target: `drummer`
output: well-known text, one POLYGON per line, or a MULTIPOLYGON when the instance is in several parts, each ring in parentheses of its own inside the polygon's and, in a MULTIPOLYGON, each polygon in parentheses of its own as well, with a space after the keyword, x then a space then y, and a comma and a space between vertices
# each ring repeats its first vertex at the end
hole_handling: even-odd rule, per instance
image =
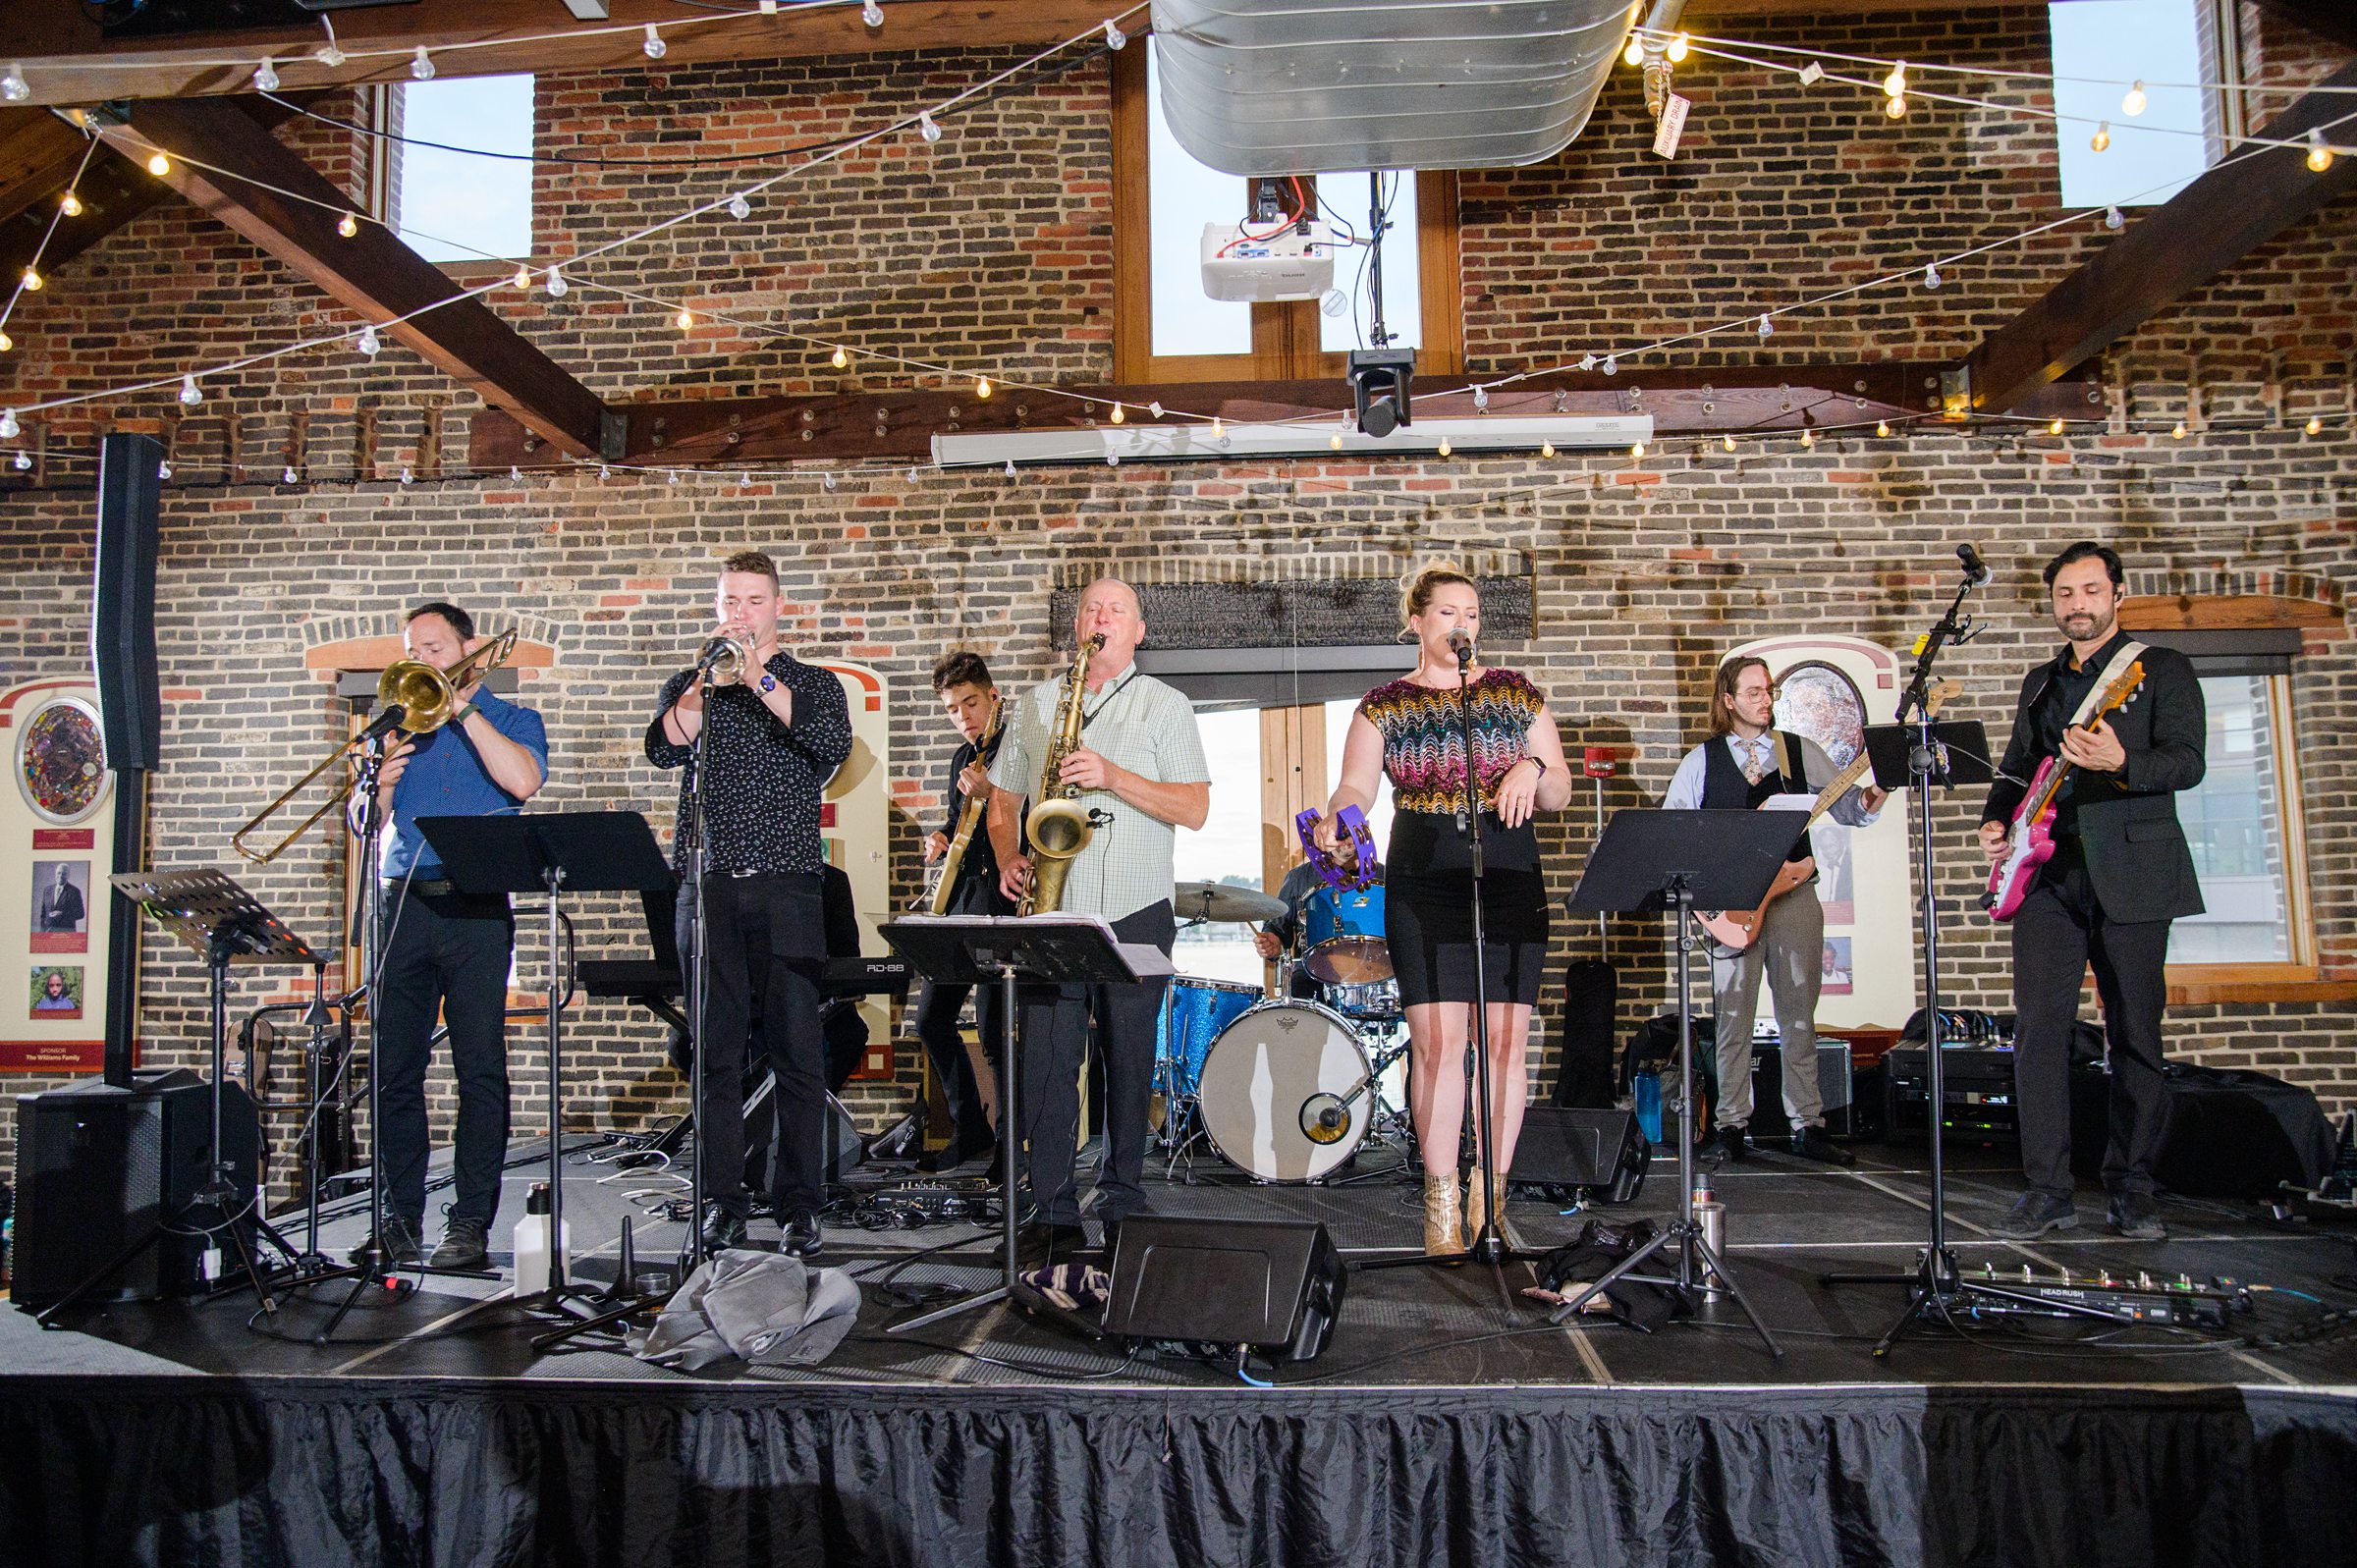
MULTIPOLYGON (((1305 859, 1290 868, 1276 893, 1286 906, 1284 914, 1263 923, 1253 942, 1256 950, 1264 960, 1279 961, 1294 949, 1310 900, 1327 885, 1314 862, 1305 859)), ((1318 1000, 1322 987, 1304 965, 1295 963, 1289 975, 1288 994, 1297 999, 1318 1000)), ((1385 871, 1379 860, 1372 869, 1371 883, 1381 884, 1385 871)))

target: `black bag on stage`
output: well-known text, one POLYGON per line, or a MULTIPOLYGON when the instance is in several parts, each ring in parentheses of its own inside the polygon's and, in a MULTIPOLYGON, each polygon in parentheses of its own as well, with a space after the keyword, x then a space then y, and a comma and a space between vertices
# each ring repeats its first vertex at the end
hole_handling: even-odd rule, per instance
POLYGON ((2334 1134, 2313 1092, 2261 1072, 2171 1063, 2164 1067, 2168 1119, 2154 1176, 2162 1188, 2183 1196, 2280 1202, 2286 1185, 2303 1191, 2318 1188, 2332 1170, 2335 1157, 2334 1134))
MULTIPOLYGON (((1590 1217, 1572 1241, 1550 1251, 1538 1264, 1540 1285, 1568 1299, 1585 1283, 1601 1277, 1650 1241, 1656 1231, 1652 1220, 1641 1217, 1623 1221, 1590 1217)), ((1610 1320, 1650 1331, 1684 1314, 1674 1290, 1622 1277, 1604 1292, 1612 1306, 1610 1320)))
POLYGON ((1613 1030, 1617 1006, 1617 971, 1611 962, 1598 958, 1581 958, 1570 961, 1565 975, 1565 1000, 1559 1070, 1552 1103, 1559 1108, 1610 1108, 1616 1103, 1616 1081, 1613 1047, 1613 1030))

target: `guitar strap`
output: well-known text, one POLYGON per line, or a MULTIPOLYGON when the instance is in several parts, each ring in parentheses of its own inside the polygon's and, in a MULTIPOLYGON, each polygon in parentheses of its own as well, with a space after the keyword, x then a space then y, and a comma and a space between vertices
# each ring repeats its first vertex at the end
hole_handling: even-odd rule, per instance
POLYGON ((2109 662, 2069 721, 2071 727, 2084 726, 2108 689, 2147 650, 2147 645, 2131 640, 2122 645, 2109 662))

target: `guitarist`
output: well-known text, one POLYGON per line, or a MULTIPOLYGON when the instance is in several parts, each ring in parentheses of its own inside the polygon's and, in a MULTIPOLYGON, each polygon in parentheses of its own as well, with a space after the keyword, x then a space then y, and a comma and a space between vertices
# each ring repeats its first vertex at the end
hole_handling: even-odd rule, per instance
MULTIPOLYGON (((1761 977, 1766 974, 1779 1026, 1783 1106, 1792 1128, 1789 1150, 1801 1158, 1842 1166, 1854 1161, 1825 1133, 1822 1090, 1818 1078, 1814 1014, 1823 984, 1824 913, 1814 892, 1806 882, 1770 902, 1745 948, 1712 946, 1712 977, 1717 1037, 1717 1158, 1738 1162, 1746 1157, 1745 1130, 1752 1113, 1753 1026, 1761 977)), ((1772 730, 1776 689, 1767 662, 1753 655, 1727 660, 1717 673, 1712 703, 1712 737, 1684 757, 1662 802, 1665 809, 1754 809, 1778 793, 1811 799, 1840 772, 1817 744, 1790 732, 1772 730)), ((1887 792, 1869 784, 1847 793, 1827 812, 1837 822, 1856 828, 1875 821, 1887 792)), ((1809 837, 1805 833, 1789 857, 1796 862, 1811 858, 1809 837)))
POLYGON ((2158 1241, 2167 1233, 2155 1209, 2153 1173, 2165 1118, 2161 1025, 2165 997, 2164 970, 2170 921, 2204 909, 2193 862, 2176 815, 2173 793, 2196 786, 2205 775, 2206 711, 2197 676, 2183 654, 2153 646, 2140 651, 2146 676, 2135 701, 2087 727, 2070 724, 2130 637, 2115 624, 2124 576, 2119 555, 2098 542, 2081 541, 2060 552, 2044 569, 2051 614, 2068 645, 2024 677, 2008 746, 1984 810, 1978 838, 1993 862, 2006 856, 2027 783, 2042 758, 2058 756, 2074 769, 2060 787, 2053 830, 2056 847, 2011 922, 2017 1026, 2013 1068, 2026 1192, 1994 1230, 2022 1240, 2074 1224, 2067 1070, 2083 977, 2092 959, 2110 1046, 2110 1136, 2104 1167, 2110 1228, 2124 1236, 2158 1241))
MULTIPOLYGON (((974 999, 980 1045, 969 1049, 958 1022, 972 986, 924 983, 915 1010, 914 1028, 948 1103, 954 1124, 951 1144, 918 1157, 917 1169, 930 1173, 961 1164, 992 1149, 996 1095, 990 1054, 1002 1040, 1000 989, 983 985, 974 999)), ((966 805, 978 799, 986 805, 990 787, 987 770, 996 753, 1000 694, 982 657, 962 649, 940 658, 932 672, 933 689, 961 741, 946 768, 942 791, 947 813, 944 825, 927 836, 923 847, 924 864, 933 866, 947 855, 966 805)), ((1012 916, 1015 908, 1000 890, 998 868, 987 829, 977 821, 959 866, 946 909, 951 914, 1012 916)))

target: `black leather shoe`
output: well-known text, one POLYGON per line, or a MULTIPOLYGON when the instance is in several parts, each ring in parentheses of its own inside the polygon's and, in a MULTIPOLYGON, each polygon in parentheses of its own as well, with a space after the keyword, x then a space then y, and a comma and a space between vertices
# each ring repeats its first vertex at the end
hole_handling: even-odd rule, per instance
POLYGON ((2022 1240, 2033 1239, 2054 1230, 2073 1228, 2077 1221, 2074 1205, 2069 1199, 2034 1190, 2022 1195, 2004 1217, 1990 1226, 1993 1234, 2005 1239, 2022 1240))
POLYGON ((1742 1127, 1729 1125, 1717 1128, 1707 1153, 1709 1158, 1730 1162, 1740 1162, 1749 1158, 1745 1132, 1742 1127))
POLYGON ((488 1228, 487 1222, 471 1219, 452 1219, 447 1226, 444 1239, 427 1260, 428 1267, 439 1270, 481 1271, 489 1265, 487 1244, 488 1228))
POLYGON ((784 1229, 781 1244, 781 1252, 807 1261, 814 1259, 822 1248, 822 1229, 818 1213, 803 1208, 793 1213, 784 1229))
POLYGON ((416 1264, 423 1254, 417 1223, 400 1215, 384 1215, 382 1231, 365 1241, 354 1254, 356 1260, 365 1258, 376 1268, 398 1268, 416 1264))
POLYGON ((1791 1137, 1790 1150, 1795 1157, 1820 1162, 1846 1167, 1855 1164, 1855 1157, 1851 1152, 1834 1143, 1822 1127, 1809 1126, 1795 1130, 1791 1137))
POLYGON ((746 1221, 744 1217, 716 1202, 707 1202, 700 1229, 703 1248, 707 1256, 742 1246, 746 1234, 746 1221))
POLYGON ((2125 1238, 2150 1241, 2162 1241, 2167 1238, 2167 1228, 2160 1217, 2151 1195, 2122 1190, 2111 1195, 2108 1210, 2110 1229, 2125 1238))
POLYGON ((924 1174, 934 1174, 953 1168, 963 1162, 957 1155, 954 1144, 920 1154, 913 1162, 913 1167, 916 1172, 924 1174))

